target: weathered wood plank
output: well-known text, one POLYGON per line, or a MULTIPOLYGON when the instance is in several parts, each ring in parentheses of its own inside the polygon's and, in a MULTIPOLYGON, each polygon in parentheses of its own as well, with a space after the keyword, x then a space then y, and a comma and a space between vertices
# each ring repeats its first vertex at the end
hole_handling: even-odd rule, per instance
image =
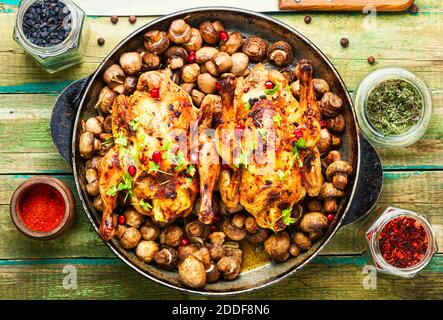
MULTIPOLYGON (((352 91, 365 74, 377 67, 388 65, 399 65, 407 67, 416 72, 434 89, 443 89, 442 73, 443 69, 443 41, 440 36, 442 29, 441 14, 442 8, 440 0, 427 1, 419 14, 402 13, 392 14, 379 14, 376 20, 377 24, 376 29, 366 30, 366 16, 361 14, 342 14, 312 13, 313 21, 308 25, 304 24, 302 15, 285 13, 272 15, 300 31, 313 41, 333 62, 352 91), (346 49, 340 48, 339 39, 344 36, 350 38, 350 46, 346 49), (367 64, 365 59, 370 55, 377 57, 377 63, 374 67, 367 64)), ((11 33, 16 13, 2 13, 0 25, 0 73, 6 75, 0 79, 0 92, 6 93, 17 92, 59 92, 63 88, 57 83, 77 79, 93 72, 106 54, 125 36, 145 23, 151 21, 154 17, 140 17, 135 25, 131 25, 124 18, 116 25, 111 24, 108 17, 88 17, 86 22, 90 32, 89 41, 84 63, 61 73, 49 75, 43 71, 24 54, 23 50, 14 43, 11 37, 11 33), (96 39, 103 35, 107 43, 102 47, 97 46, 96 39)))
MULTIPOLYGON (((80 207, 80 203, 76 192, 74 192, 78 204, 76 220, 72 231, 63 237, 44 243, 29 239, 21 235, 15 228, 9 216, 9 203, 11 195, 19 184, 29 177, 25 175, 4 175, 0 181, 0 233, 2 237, 0 244, 0 259, 62 258, 69 257, 84 257, 99 258, 113 256, 99 239, 80 207)), ((441 195, 443 187, 443 170, 434 172, 385 172, 385 182, 381 198, 378 205, 382 207, 393 205, 423 213, 427 215, 437 233, 439 252, 443 252, 443 217, 441 213, 443 202, 441 195)), ((356 231, 362 226, 359 224, 346 226, 339 230, 332 240, 321 253, 322 255, 333 254, 361 254, 365 249, 365 244, 361 235, 356 231)), ((66 182, 71 189, 75 190, 74 182, 72 176, 56 176, 66 182)))
MULTIPOLYGON (((203 297, 182 293, 156 284, 140 275, 116 259, 65 259, 67 260, 10 261, 4 260, 0 262, 0 299, 146 299, 203 299, 203 297), (75 266, 77 273, 77 290, 67 290, 63 288, 63 280, 65 276, 62 269, 67 265, 75 266)), ((306 267, 294 275, 277 284, 251 293, 233 296, 237 299, 391 299, 443 299, 443 278, 441 274, 443 270, 443 256, 438 254, 421 274, 412 280, 397 278, 377 273, 374 289, 363 284, 367 275, 362 271, 367 262, 366 258, 361 256, 347 256, 335 257, 331 256, 317 257, 306 267)))

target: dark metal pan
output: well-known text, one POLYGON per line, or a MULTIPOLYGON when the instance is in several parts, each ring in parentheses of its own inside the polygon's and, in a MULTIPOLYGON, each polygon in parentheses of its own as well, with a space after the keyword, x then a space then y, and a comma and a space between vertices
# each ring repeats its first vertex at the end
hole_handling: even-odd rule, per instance
POLYGON ((76 81, 64 90, 57 101, 51 118, 51 132, 53 140, 62 157, 72 165, 77 188, 84 210, 97 232, 100 222, 100 215, 94 208, 85 188, 85 165, 79 154, 78 139, 81 133, 81 120, 86 119, 96 114, 95 106, 101 89, 105 84, 102 79, 103 71, 112 64, 117 62, 121 53, 133 50, 142 46, 142 34, 149 29, 159 29, 166 30, 174 19, 187 17, 187 22, 194 26, 205 20, 221 20, 228 29, 239 31, 244 35, 257 35, 271 42, 282 39, 290 43, 295 50, 296 59, 307 58, 312 61, 316 77, 321 77, 329 83, 333 91, 343 99, 346 130, 342 137, 343 141, 341 151, 342 157, 351 163, 355 169, 355 173, 350 182, 348 195, 340 208, 337 219, 331 224, 324 237, 316 242, 310 250, 295 258, 291 258, 283 263, 266 263, 244 272, 234 281, 222 281, 207 285, 203 290, 193 290, 183 287, 180 283, 176 272, 168 272, 142 262, 131 252, 124 250, 116 240, 106 243, 115 254, 132 268, 146 277, 161 284, 184 291, 208 295, 215 294, 230 294, 250 291, 270 285, 298 271, 312 260, 331 239, 340 226, 351 223, 361 218, 373 207, 379 196, 383 179, 381 162, 373 147, 360 135, 350 97, 344 83, 332 64, 318 48, 300 33, 279 21, 261 14, 239 9, 220 7, 209 7, 183 11, 160 18, 145 25, 124 39, 104 60, 93 74, 86 78, 76 81))

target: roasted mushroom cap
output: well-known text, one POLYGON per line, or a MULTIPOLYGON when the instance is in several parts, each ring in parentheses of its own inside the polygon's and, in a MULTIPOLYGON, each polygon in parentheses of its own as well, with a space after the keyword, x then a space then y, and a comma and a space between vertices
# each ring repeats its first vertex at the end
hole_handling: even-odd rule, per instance
POLYGON ((254 233, 250 234, 248 234, 247 239, 250 242, 256 244, 264 242, 267 238, 268 236, 268 232, 267 230, 262 228, 258 228, 254 233))
POLYGON ((220 51, 226 52, 231 55, 238 51, 241 47, 243 44, 243 37, 240 32, 231 32, 230 31, 228 40, 224 42, 220 45, 220 51))
POLYGON ((141 235, 138 229, 133 227, 128 227, 130 228, 126 228, 120 239, 121 246, 125 249, 131 249, 137 246, 137 245, 141 239, 141 235))
POLYGON ((142 240, 137 246, 135 250, 135 254, 146 263, 150 263, 154 258, 155 253, 158 252, 159 248, 158 244, 156 242, 152 241, 146 241, 142 240))
POLYGON ((205 21, 200 24, 199 29, 202 37, 204 41, 210 44, 216 44, 219 40, 218 35, 221 30, 217 30, 217 28, 224 30, 222 29, 224 29, 220 22, 217 23, 219 24, 215 24, 209 21, 205 21))
POLYGON ((328 225, 328 221, 327 217, 320 212, 309 212, 311 213, 306 213, 303 217, 300 223, 300 229, 305 232, 307 233, 320 232, 324 230, 328 225))
POLYGON ((219 73, 223 73, 228 71, 231 68, 232 64, 232 60, 229 54, 225 52, 218 52, 217 55, 216 53, 212 59, 212 60, 216 66, 219 73))
POLYGON ((330 88, 328 83, 323 79, 318 78, 314 78, 313 80, 312 78, 312 82, 315 94, 318 99, 321 99, 325 93, 330 91, 330 88))
POLYGON ((341 98, 337 95, 331 92, 326 92, 323 96, 322 100, 320 102, 319 106, 320 112, 326 116, 331 117, 336 116, 339 112, 341 108, 343 103, 341 98))
POLYGON ((347 179, 348 175, 352 173, 352 167, 348 162, 340 160, 332 163, 329 165, 326 171, 326 176, 329 181, 331 181, 335 188, 342 190, 346 187, 347 183, 347 179))
POLYGON ((266 41, 259 37, 255 36, 251 36, 247 38, 243 44, 242 48, 242 52, 247 55, 252 62, 258 62, 262 61, 265 57, 267 52, 267 48, 268 46, 266 41))
POLYGON ((96 105, 96 107, 100 112, 104 114, 108 114, 111 110, 115 96, 115 94, 112 89, 107 86, 106 86, 101 89, 99 96, 99 99, 96 105))
POLYGON ((239 275, 241 271, 241 259, 235 256, 227 256, 222 258, 218 261, 217 266, 218 270, 222 273, 223 277, 227 280, 232 280, 236 279, 239 275))
POLYGON ((124 93, 128 95, 132 94, 135 90, 137 85, 138 78, 134 76, 129 76, 127 77, 126 77, 123 84, 124 92, 124 93))
POLYGON ((197 81, 198 87, 199 87, 201 91, 208 94, 213 93, 216 91, 216 87, 217 79, 210 74, 208 73, 203 73, 198 76, 197 81))
POLYGON ((270 46, 268 50, 268 59, 272 61, 278 66, 283 66, 288 64, 292 62, 293 58, 293 52, 292 48, 290 44, 284 41, 277 41, 270 46))
POLYGON ((168 30, 168 36, 171 41, 177 44, 184 44, 188 42, 190 40, 191 36, 191 27, 182 19, 175 19, 171 24, 168 30))
POLYGON ((310 249, 312 245, 312 243, 308 236, 302 232, 296 232, 294 235, 294 243, 300 248, 306 251, 310 249))
POLYGON ((325 182, 322 186, 320 192, 320 194, 323 199, 331 198, 340 197, 344 196, 344 192, 341 190, 336 188, 333 184, 329 182, 325 182))
POLYGON ((88 119, 85 124, 85 131, 91 132, 96 135, 100 135, 103 131, 103 125, 101 121, 96 117, 92 117, 88 119))
POLYGON ((202 46, 203 42, 203 40, 199 30, 195 28, 191 28, 191 36, 188 42, 184 44, 183 45, 183 46, 188 52, 195 51, 199 50, 202 46))
POLYGON ((220 272, 216 264, 211 264, 211 265, 206 271, 206 279, 207 283, 212 283, 216 282, 219 278, 221 273, 220 272))
POLYGON ((170 247, 165 246, 159 251, 155 253, 154 258, 154 259, 156 263, 161 269, 170 270, 176 267, 178 262, 178 258, 177 251, 174 249, 170 247))
POLYGON ((184 261, 180 263, 178 267, 179 279, 185 286, 197 289, 205 287, 206 281, 206 271, 203 263, 192 255, 189 255, 184 261))
POLYGON ((205 46, 196 51, 196 62, 200 64, 203 64, 208 61, 212 59, 219 51, 219 50, 213 47, 211 47, 205 46))
POLYGON ((222 227, 223 231, 228 238, 234 241, 239 241, 243 240, 246 236, 247 235, 246 230, 242 229, 240 229, 234 226, 229 219, 225 219, 225 220, 222 225, 222 227))
POLYGON ((196 81, 200 73, 200 66, 196 63, 192 63, 194 64, 190 64, 183 67, 181 73, 181 78, 184 82, 188 82, 191 83, 196 81))
POLYGON ((80 135, 79 142, 79 148, 80 154, 83 158, 88 159, 92 158, 94 150, 94 144, 95 138, 93 133, 91 132, 85 132, 80 135))
POLYGON ((165 54, 168 63, 171 70, 174 70, 183 67, 184 63, 184 62, 187 58, 187 54, 186 50, 182 47, 176 46, 171 46, 173 47, 168 48, 165 54))
POLYGON ((157 54, 151 53, 146 51, 141 54, 144 70, 154 70, 159 68, 160 64, 160 58, 157 54))
POLYGON ((199 250, 199 247, 197 245, 193 244, 190 244, 186 246, 180 246, 178 250, 178 256, 180 261, 184 261, 188 256, 192 255, 199 250))
POLYGON ((144 42, 144 46, 147 51, 154 54, 160 54, 164 52, 168 47, 170 42, 167 33, 163 31, 156 30, 152 30, 147 32, 143 35, 145 41, 144 42))
POLYGON ((156 241, 159 236, 161 232, 160 228, 157 226, 149 222, 147 223, 141 227, 140 231, 142 236, 144 240, 149 240, 156 241))
POLYGON ((129 75, 133 75, 137 73, 141 70, 142 66, 142 59, 141 55, 137 52, 124 52, 120 57, 119 62, 125 74, 129 75))
POLYGON ((104 73, 103 76, 104 81, 109 85, 122 84, 124 80, 125 76, 125 74, 122 68, 117 64, 114 64, 107 68, 104 73))
POLYGON ((232 54, 231 58, 232 62, 232 66, 231 67, 230 72, 238 76, 244 75, 243 74, 248 67, 249 63, 249 59, 247 55, 241 52, 237 52, 233 54, 232 54))
POLYGON ((290 255, 289 253, 290 245, 290 240, 289 236, 287 232, 284 231, 279 233, 271 235, 264 243, 264 247, 265 251, 271 258, 276 260, 282 262, 288 259, 290 255))
POLYGON ((174 225, 170 225, 166 228, 165 235, 165 243, 169 246, 174 247, 178 247, 180 244, 183 237, 183 229, 178 226, 174 225))
POLYGON ((346 123, 344 118, 342 114, 340 112, 338 115, 333 118, 330 118, 326 120, 328 129, 329 129, 335 132, 340 133, 345 129, 346 123))

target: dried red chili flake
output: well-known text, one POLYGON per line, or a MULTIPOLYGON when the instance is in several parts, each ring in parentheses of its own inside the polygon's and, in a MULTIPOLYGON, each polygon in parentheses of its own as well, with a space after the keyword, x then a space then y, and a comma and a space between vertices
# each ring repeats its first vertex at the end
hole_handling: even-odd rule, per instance
POLYGON ((421 223, 415 219, 407 217, 398 217, 388 222, 381 231, 378 237, 380 251, 385 261, 397 268, 407 268, 415 265, 423 259, 428 249, 428 236, 426 231, 421 223))

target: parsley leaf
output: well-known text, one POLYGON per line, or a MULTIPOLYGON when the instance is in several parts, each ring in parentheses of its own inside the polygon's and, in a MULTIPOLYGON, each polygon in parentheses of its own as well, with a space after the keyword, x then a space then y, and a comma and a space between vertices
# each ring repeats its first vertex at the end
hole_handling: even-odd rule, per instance
POLYGON ((281 123, 282 117, 278 114, 276 115, 272 118, 274 122, 276 122, 279 127, 281 126, 281 123))
POLYGON ((250 111, 251 107, 250 103, 248 102, 247 101, 244 105, 245 110, 248 112, 250 111))
POLYGON ((305 149, 303 148, 306 148, 306 142, 304 138, 299 138, 297 142, 297 147, 305 149))
POLYGON ((119 134, 117 138, 114 140, 115 144, 119 145, 120 146, 126 147, 128 145, 128 141, 127 141, 126 137, 122 136, 124 135, 119 134))
POLYGON ((152 161, 149 161, 148 166, 148 173, 155 172, 157 172, 158 171, 160 166, 152 161))
POLYGON ((186 164, 186 160, 184 155, 183 152, 179 151, 178 151, 175 158, 174 159, 175 164, 176 162, 176 166, 175 170, 177 171, 181 170, 184 165, 186 164))
POLYGON ((285 88, 286 91, 290 93, 292 92, 290 85, 287 85, 285 88))
POLYGON ((140 117, 137 117, 135 118, 129 122, 129 125, 132 131, 136 131, 138 127, 140 119, 138 118, 140 117))
POLYGON ((102 144, 102 145, 106 147, 107 146, 112 144, 114 140, 113 139, 112 137, 107 137, 109 138, 106 138, 102 144))
POLYGON ((283 180, 285 178, 286 174, 287 173, 279 169, 277 172, 277 174, 280 180, 283 180))
POLYGON ((196 171, 195 167, 191 164, 187 167, 186 172, 186 174, 190 175, 192 177, 194 176, 196 171))
POLYGON ((170 150, 170 149, 172 145, 172 144, 171 140, 166 140, 168 141, 165 141, 162 147, 163 152, 164 151, 166 151, 170 150))
POLYGON ((292 212, 292 207, 289 207, 289 208, 282 210, 281 214, 282 216, 282 221, 287 225, 289 225, 295 222, 295 218, 294 218, 291 216, 292 212))
POLYGON ((148 211, 149 211, 153 208, 152 205, 147 202, 145 202, 142 198, 139 203, 140 206, 143 210, 148 211))
POLYGON ((112 186, 111 188, 107 190, 106 194, 109 196, 115 196, 117 192, 117 188, 116 186, 112 186))
POLYGON ((300 156, 297 145, 293 147, 293 152, 295 156, 295 157, 299 162, 299 166, 300 168, 303 167, 303 162, 300 158, 300 156))
POLYGON ((132 177, 128 174, 130 173, 125 173, 122 178, 123 181, 118 184, 118 186, 113 186, 107 191, 107 195, 111 196, 115 196, 117 192, 117 191, 121 191, 126 190, 127 194, 125 199, 129 196, 133 197, 132 182, 132 177))
POLYGON ((268 95, 273 95, 280 89, 280 85, 278 84, 276 84, 273 89, 265 89, 265 94, 268 95))

